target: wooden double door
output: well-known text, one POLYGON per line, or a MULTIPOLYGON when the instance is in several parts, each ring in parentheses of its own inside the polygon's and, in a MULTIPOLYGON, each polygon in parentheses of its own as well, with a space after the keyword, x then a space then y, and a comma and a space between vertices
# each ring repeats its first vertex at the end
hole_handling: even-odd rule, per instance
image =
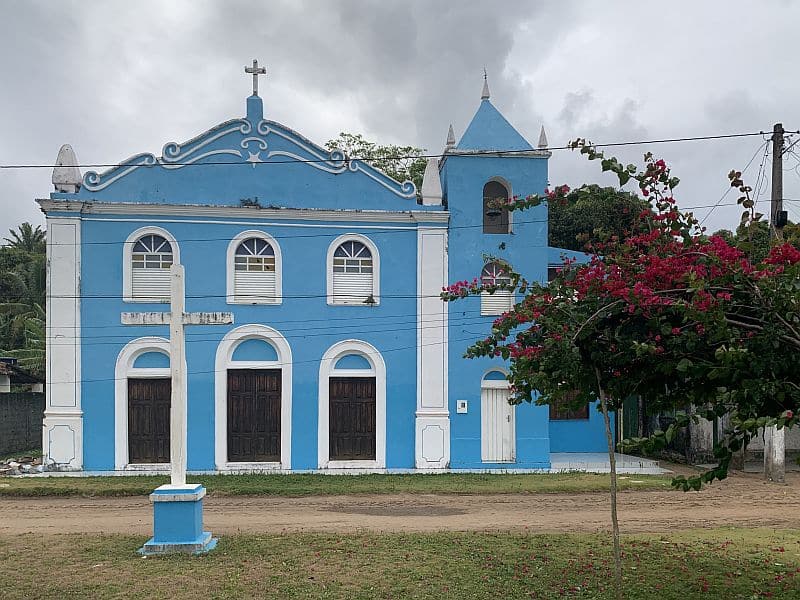
POLYGON ((376 377, 331 377, 329 381, 329 460, 376 460, 376 377))
POLYGON ((168 463, 170 459, 170 426, 171 382, 169 378, 136 379, 131 377, 128 381, 128 443, 129 463, 168 463))
POLYGON ((281 369, 229 369, 227 373, 227 461, 232 462, 281 462, 281 369))

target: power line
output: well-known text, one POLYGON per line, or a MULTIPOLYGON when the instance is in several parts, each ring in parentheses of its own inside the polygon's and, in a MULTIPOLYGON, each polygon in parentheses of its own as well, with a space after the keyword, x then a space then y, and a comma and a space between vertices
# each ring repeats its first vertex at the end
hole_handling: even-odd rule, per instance
MULTIPOLYGON (((395 319, 402 319, 416 317, 417 312, 404 312, 404 313, 385 315, 381 314, 377 315, 361 316, 335 317, 328 317, 316 319, 311 318, 303 319, 274 319, 270 318, 269 323, 271 325, 291 323, 306 323, 336 321, 353 321, 377 319, 383 321, 395 319)), ((112 324, 89 326, 48 326, 47 329, 66 329, 70 328, 75 329, 106 329, 110 327, 115 327, 121 325, 118 323, 110 323, 112 324)), ((440 316, 444 320, 444 315, 433 315, 437 321, 440 316)), ((460 318, 450 315, 448 319, 460 318)), ((193 334, 190 332, 186 332, 187 337, 193 334)))
MULTIPOLYGON (((428 319, 424 318, 417 322, 413 314, 409 314, 410 321, 394 323, 382 323, 390 329, 368 329, 368 333, 389 333, 398 331, 411 332, 421 329, 442 329, 446 324, 451 328, 486 324, 491 317, 476 315, 452 318, 428 319)), ((109 335, 59 335, 58 340, 112 340, 107 342, 91 342, 87 345, 126 343, 131 340, 130 326, 115 324, 104 329, 120 328, 121 333, 109 335)), ((280 328, 280 332, 287 337, 299 338, 338 335, 343 331, 353 331, 353 325, 340 325, 331 327, 291 328, 280 328)), ((195 333, 187 332, 185 336, 187 342, 218 342, 223 333, 218 337, 209 337, 209 332, 195 333)), ((74 346, 74 343, 54 343, 50 345, 74 346)), ((272 326, 277 325, 272 321, 267 322, 272 326)), ((68 329, 66 328, 53 327, 57 329, 68 329)), ((366 328, 371 324, 365 324, 366 328)))
MULTIPOLYGON (((435 346, 454 343, 471 342, 477 341, 475 337, 466 338, 421 344, 417 344, 392 348, 384 349, 377 352, 363 352, 370 356, 381 356, 386 353, 406 350, 417 349, 421 347, 435 346)), ((55 385, 62 384, 75 384, 92 383, 125 380, 129 379, 127 376, 120 378, 115 378, 83 379, 79 381, 49 381, 45 383, 55 385)), ((295 361, 287 363, 278 362, 273 365, 274 367, 293 366, 300 364, 321 364, 323 359, 309 359, 311 360, 295 361)), ((229 367, 226 365, 225 369, 217 370, 217 369, 193 371, 187 371, 187 375, 225 373, 229 367)), ((478 336, 483 335, 483 333, 472 334, 478 336)))
MULTIPOLYGON (((342 233, 338 231, 330 233, 286 235, 270 236, 276 240, 284 240, 339 237, 342 233)), ((385 227, 375 226, 369 230, 369 235, 399 233, 410 235, 416 233, 416 227, 410 227, 406 229, 400 229, 390 226, 385 227)), ((119 241, 89 241, 61 243, 51 242, 50 246, 74 246, 79 245, 83 246, 96 245, 120 245, 131 244, 135 242, 119 241)), ((203 243, 211 241, 231 241, 233 237, 180 238, 175 238, 175 242, 180 244, 189 243, 203 243)), ((483 223, 470 225, 450 225, 442 224, 440 228, 447 231, 456 230, 482 228, 483 223)), ((732 206, 738 203, 720 203, 716 204, 679 207, 682 211, 709 208, 719 206, 732 206)), ((514 220, 510 225, 521 225, 548 222, 548 219, 533 219, 529 220, 514 220)), ((283 227, 295 227, 302 228, 303 224, 295 224, 290 223, 279 225, 283 227)), ((158 223, 160 219, 152 219, 151 222, 158 223)), ((340 225, 330 225, 334 227, 344 227, 340 225)), ((351 227, 358 228, 359 224, 351 227)))
MULTIPOLYGON (((340 160, 328 158, 322 159, 300 159, 282 160, 254 163, 245 162, 241 163, 222 161, 210 161, 185 164, 173 163, 167 164, 185 167, 194 167, 218 165, 234 165, 253 166, 302 163, 314 163, 359 161, 367 163, 391 160, 411 160, 433 158, 443 158, 453 156, 479 156, 484 155, 497 156, 530 153, 537 150, 503 149, 499 150, 478 150, 466 152, 456 150, 447 152, 443 154, 417 154, 390 156, 378 158, 346 157, 340 160)), ((754 132, 671 138, 592 144, 594 148, 621 147, 639 145, 715 140, 731 139, 764 135, 764 131, 754 132)), ((122 167, 147 168, 159 165, 137 165, 122 163, 88 163, 75 166, 79 168, 117 168, 122 167)), ((31 169, 46 168, 51 169, 57 166, 52 164, 6 164, 0 165, 0 169, 31 169)), ((561 150, 574 150, 570 145, 543 148, 538 150, 548 151, 561 150)))
MULTIPOLYGON (((704 222, 708 219, 717 207, 721 205, 722 201, 731 191, 732 187, 729 185, 719 199, 700 221, 699 225, 702 226, 704 222)), ((742 170, 742 174, 745 173, 763 147, 766 147, 765 152, 765 157, 770 142, 767 140, 760 144, 751 158, 742 170)), ((763 159, 760 168, 763 168, 764 163, 763 159)))

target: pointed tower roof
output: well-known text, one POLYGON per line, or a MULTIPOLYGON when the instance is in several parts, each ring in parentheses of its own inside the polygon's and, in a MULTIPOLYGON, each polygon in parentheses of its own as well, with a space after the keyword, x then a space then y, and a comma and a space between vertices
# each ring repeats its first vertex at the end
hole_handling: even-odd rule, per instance
POLYGON ((488 78, 487 73, 484 67, 484 81, 481 98, 483 100, 488 100, 490 97, 490 93, 488 83, 488 78))
POLYGON ((438 158, 432 157, 428 159, 424 173, 421 187, 422 205, 441 205, 443 196, 439 169, 438 166, 438 158))
POLYGON ((446 140, 446 148, 452 148, 456 145, 453 127, 450 123, 446 140))
POLYGON ((542 125, 538 142, 538 149, 546 149, 548 146, 548 142, 544 126, 542 125))
MULTIPOLYGON (((480 105, 458 144, 457 150, 533 150, 533 148, 524 138, 503 116, 493 105, 487 97, 482 100, 480 105)), ((488 85, 485 85, 486 91, 488 95, 488 85)))

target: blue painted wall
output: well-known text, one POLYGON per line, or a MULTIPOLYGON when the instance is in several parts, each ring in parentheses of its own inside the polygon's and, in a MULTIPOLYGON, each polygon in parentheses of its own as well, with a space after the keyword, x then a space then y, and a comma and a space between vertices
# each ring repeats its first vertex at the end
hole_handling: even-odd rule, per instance
POLYGON ((162 352, 145 352, 136 358, 133 365, 134 368, 170 368, 169 356, 162 352))
POLYGON ((353 354, 348 354, 337 360, 333 368, 337 369, 371 370, 371 366, 368 360, 361 355, 353 354))
MULTIPOLYGON (((598 409, 600 403, 594 402, 589 407, 589 419, 567 420, 555 420, 550 422, 550 443, 552 452, 607 452, 608 448, 605 436, 605 427, 603 421, 602 414, 598 409)), ((615 415, 611 414, 611 421, 612 432, 614 431, 615 415)))
POLYGON ((232 361, 276 361, 279 359, 278 354, 274 346, 270 343, 261 339, 251 339, 240 342, 236 347, 232 355, 232 361))
MULTIPOLYGON (((483 234, 483 187, 490 179, 498 177, 510 184, 513 194, 527 194, 541 191, 545 185, 547 174, 547 161, 540 158, 497 158, 453 156, 448 158, 443 171, 447 184, 448 207, 451 215, 451 228, 449 236, 449 280, 455 281, 479 277, 487 255, 503 258, 528 277, 542 280, 546 275, 546 207, 542 206, 527 212, 513 215, 512 234, 483 234)), ((451 463, 453 467, 486 468, 493 466, 480 461, 480 383, 484 373, 492 366, 502 366, 501 360, 467 360, 463 358, 464 351, 471 342, 486 336, 495 317, 480 317, 480 298, 471 298, 450 304, 449 389, 451 417, 451 463), (455 414, 455 404, 458 399, 470 399, 470 411, 466 414, 455 414)), ((549 467, 549 450, 547 409, 527 405, 517 407, 516 424, 517 443, 516 447, 517 467, 549 467)))
MULTIPOLYGON (((82 361, 83 369, 82 402, 85 429, 84 464, 90 470, 113 469, 114 447, 114 364, 120 349, 133 338, 168 334, 166 327, 122 327, 119 314, 124 311, 165 311, 165 305, 122 302, 122 242, 143 224, 163 227, 177 239, 186 273, 187 311, 233 311, 234 326, 197 326, 187 330, 188 398, 188 468, 214 469, 214 376, 215 351, 224 334, 233 327, 251 323, 267 324, 286 336, 293 355, 292 416, 292 468, 316 469, 319 359, 330 346, 345 339, 359 339, 374 345, 382 354, 387 367, 387 468, 406 468, 414 466, 414 425, 416 402, 416 274, 417 233, 411 218, 403 230, 397 224, 283 221, 278 225, 265 222, 254 209, 250 219, 160 217, 128 217, 124 214, 84 220, 82 228, 82 361), (243 306, 226 304, 226 251, 230 240, 241 231, 257 228, 273 236, 282 249, 282 305, 243 306), (379 248, 382 277, 380 306, 328 306, 326 296, 326 255, 331 241, 345 232, 366 234, 379 248)), ((183 144, 166 144, 161 158, 140 154, 104 174, 85 174, 84 185, 77 194, 54 193, 53 199, 152 204, 240 206, 243 200, 257 201, 263 207, 405 211, 439 211, 443 208, 417 205, 412 185, 403 185, 358 161, 345 162, 342 155, 331 154, 279 123, 263 120, 261 98, 249 97, 246 118, 224 123, 183 144), (194 163, 218 163, 193 167, 194 163)), ((235 360, 274 360, 274 349, 246 341, 235 353, 235 360)))
MULTIPOLYGON (((248 323, 261 323, 277 329, 287 338, 293 352, 293 388, 292 467, 300 470, 317 467, 317 426, 319 362, 326 349, 339 341, 356 338, 370 343, 381 352, 387 367, 387 467, 410 468, 414 465, 414 423, 416 403, 416 230, 362 231, 356 223, 309 229, 229 224, 157 217, 150 218, 147 223, 166 228, 178 241, 186 274, 187 311, 232 311, 236 322, 230 326, 198 326, 187 328, 188 400, 188 467, 197 470, 214 468, 214 363, 217 346, 228 329, 248 323), (281 305, 228 305, 225 298, 225 260, 228 243, 238 232, 258 228, 275 237, 283 253, 283 301, 281 305), (329 244, 345 231, 361 231, 377 245, 381 259, 381 303, 377 306, 327 306, 325 262, 329 244)), ((87 434, 83 443, 86 470, 113 469, 114 443, 114 363, 126 342, 141 336, 168 336, 167 327, 121 327, 119 313, 127 311, 162 311, 167 305, 122 302, 122 241, 143 224, 120 217, 96 221, 84 220, 82 232, 82 360, 83 368, 82 403, 87 434)), ((264 349, 245 341, 236 359, 254 360, 256 350, 264 358, 264 349)))

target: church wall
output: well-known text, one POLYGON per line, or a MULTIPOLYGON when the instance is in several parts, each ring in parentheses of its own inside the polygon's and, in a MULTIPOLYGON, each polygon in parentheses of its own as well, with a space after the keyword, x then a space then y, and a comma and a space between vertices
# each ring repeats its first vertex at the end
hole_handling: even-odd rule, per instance
POLYGON ((187 326, 188 404, 188 469, 193 470, 214 470, 214 375, 216 350, 225 333, 244 324, 261 323, 282 332, 291 347, 293 362, 291 464, 293 469, 316 469, 319 360, 332 344, 347 339, 360 339, 379 349, 387 368, 386 465, 389 469, 414 467, 414 416, 416 405, 416 268, 417 233, 415 228, 377 231, 358 223, 313 222, 321 227, 259 226, 256 220, 241 225, 216 217, 213 223, 194 218, 105 216, 84 218, 82 250, 82 318, 84 326, 81 353, 85 366, 82 386, 85 435, 84 448, 85 470, 109 470, 114 468, 114 368, 121 347, 134 338, 149 336, 168 337, 167 326, 120 326, 120 312, 168 310, 168 305, 122 301, 123 262, 122 243, 134 230, 146 225, 161 226, 176 238, 186 273, 186 311, 233 311, 235 320, 232 326, 187 326), (278 305, 239 305, 226 303, 226 250, 231 239, 243 230, 264 230, 279 242, 283 259, 282 303, 278 305), (369 237, 379 249, 381 265, 380 302, 378 306, 328 306, 326 295, 326 253, 331 242, 341 234, 355 231, 369 237))
MULTIPOLYGON (((521 213, 512 214, 512 234, 483 234, 483 185, 492 178, 500 179, 511 186, 511 194, 525 195, 543 191, 547 180, 547 162, 545 158, 499 158, 452 156, 447 158, 442 174, 447 188, 448 208, 451 215, 449 240, 449 278, 451 282, 479 277, 485 262, 484 253, 507 260, 521 273, 532 279, 545 280, 547 264, 547 208, 543 206, 521 213)), ((480 317, 480 298, 467 298, 450 304, 450 344, 449 351, 450 379, 449 396, 451 419, 451 466, 458 468, 548 468, 550 451, 547 407, 524 405, 516 406, 516 463, 512 465, 481 462, 481 379, 491 367, 508 368, 501 359, 464 359, 463 354, 470 342, 486 336, 495 317, 480 317), (456 413, 457 400, 468 400, 468 413, 456 413)))

